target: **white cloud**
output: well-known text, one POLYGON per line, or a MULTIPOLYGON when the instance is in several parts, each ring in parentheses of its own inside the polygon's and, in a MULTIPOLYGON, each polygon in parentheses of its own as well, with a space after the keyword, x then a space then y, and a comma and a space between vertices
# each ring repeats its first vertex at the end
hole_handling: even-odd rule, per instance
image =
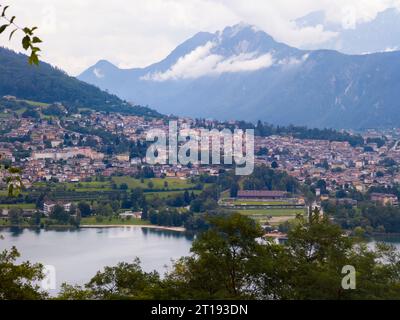
POLYGON ((256 53, 247 53, 245 54, 241 54, 230 57, 224 60, 217 64, 215 70, 217 74, 228 72, 242 72, 255 71, 266 68, 272 66, 274 61, 272 55, 269 53, 256 57, 256 53))
POLYGON ((286 58, 279 61, 278 64, 282 66, 294 66, 299 65, 303 63, 308 59, 309 55, 310 54, 304 54, 300 59, 295 57, 286 58))
POLYGON ((400 0, 354 0, 350 1, 344 0, 337 0, 330 3, 328 2, 325 7, 326 15, 328 21, 335 22, 342 25, 343 28, 348 29, 353 29, 358 24, 373 20, 379 12, 381 12, 390 7, 400 8, 400 0))
POLYGON ((211 41, 203 46, 199 46, 191 52, 179 59, 171 68, 164 72, 158 72, 145 75, 142 80, 162 81, 182 79, 193 79, 205 76, 219 75, 223 73, 245 72, 254 71, 261 69, 270 67, 273 63, 273 59, 271 54, 256 55, 258 53, 243 53, 225 58, 224 56, 211 53, 216 44, 211 41))
MULTIPOLYGON (((72 0, 66 1, 44 0, 2 0, 3 4, 10 4, 9 13, 17 16, 18 25, 39 26, 38 34, 44 41, 41 47, 43 59, 64 69, 74 76, 101 59, 106 59, 121 67, 144 67, 161 60, 178 45, 199 31, 215 32, 227 26, 243 21, 256 26, 270 34, 277 40, 295 46, 302 46, 322 43, 336 34, 324 30, 322 26, 311 28, 299 28, 291 21, 315 10, 326 10, 327 20, 341 23, 350 28, 355 24, 373 19, 377 13, 389 7, 399 6, 400 0, 286 0, 275 1, 255 0, 131 0, 72 0)), ((20 40, 9 43, 4 35, 0 40, 0 44, 21 50, 20 40)), ((208 59, 202 63, 212 63, 208 59)))

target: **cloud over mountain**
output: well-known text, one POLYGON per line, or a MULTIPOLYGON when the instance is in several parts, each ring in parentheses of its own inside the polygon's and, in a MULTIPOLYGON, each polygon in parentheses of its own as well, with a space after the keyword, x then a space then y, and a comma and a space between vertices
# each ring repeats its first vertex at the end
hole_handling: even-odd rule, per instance
POLYGON ((400 98, 400 52, 390 52, 365 55, 346 55, 335 51, 323 50, 300 50, 276 41, 266 33, 249 25, 239 24, 215 33, 200 32, 180 45, 161 61, 145 68, 121 69, 106 61, 101 61, 83 73, 79 78, 111 92, 137 104, 148 105, 165 114, 222 119, 236 119, 252 121, 263 120, 276 124, 287 124, 308 125, 314 127, 359 128, 378 126, 382 127, 395 126, 400 120, 398 102, 400 98))
MULTIPOLYGON (((292 21, 313 11, 323 10, 326 14, 327 20, 346 25, 372 20, 380 12, 399 3, 400 0, 282 0, 278 1, 252 0, 245 1, 241 0, 145 0, 113 0, 111 8, 108 0, 75 0, 65 1, 43 0, 12 0, 11 13, 26 24, 38 26, 40 35, 43 40, 42 58, 74 75, 101 59, 107 59, 122 68, 143 67, 162 59, 179 44, 199 30, 211 32, 242 21, 256 25, 279 41, 298 47, 311 46, 316 49, 321 44, 334 38, 336 33, 320 25, 298 26, 292 21), (107 24, 103 18, 107 16, 107 24)), ((16 36, 14 42, 4 44, 18 50, 22 48, 16 36)))
POLYGON ((164 72, 148 73, 140 78, 144 80, 163 81, 185 79, 193 79, 205 76, 210 76, 219 75, 223 73, 232 73, 239 72, 254 71, 270 67, 274 61, 272 56, 270 53, 262 54, 261 55, 257 52, 244 52, 227 57, 212 52, 212 49, 216 47, 217 43, 209 41, 205 45, 197 47, 192 51, 179 59, 174 65, 164 72))

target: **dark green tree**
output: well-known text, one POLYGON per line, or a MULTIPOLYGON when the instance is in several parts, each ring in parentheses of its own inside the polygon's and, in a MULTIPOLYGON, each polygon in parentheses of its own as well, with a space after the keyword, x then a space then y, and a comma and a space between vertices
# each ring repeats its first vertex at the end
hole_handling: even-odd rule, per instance
POLYGON ((6 250, 0 253, 0 300, 32 300, 43 299, 47 297, 47 294, 41 291, 38 282, 43 279, 42 265, 38 264, 32 264, 29 262, 24 262, 17 265, 16 260, 21 256, 14 246, 10 251, 6 250))

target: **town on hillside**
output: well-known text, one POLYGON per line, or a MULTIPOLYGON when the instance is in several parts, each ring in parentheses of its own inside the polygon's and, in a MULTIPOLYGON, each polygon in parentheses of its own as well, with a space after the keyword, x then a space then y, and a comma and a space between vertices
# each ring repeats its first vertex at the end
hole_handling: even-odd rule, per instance
MULTIPOLYGON (((165 210, 181 216, 185 209, 202 212, 207 208, 206 188, 216 184, 220 190, 212 209, 235 210, 259 220, 270 229, 277 231, 278 227, 301 214, 307 214, 310 205, 317 207, 322 211, 334 209, 326 204, 334 202, 336 211, 339 206, 357 207, 358 202, 368 201, 384 206, 398 206, 397 187, 400 183, 399 165, 400 161, 399 130, 368 130, 360 133, 336 132, 334 138, 328 138, 322 133, 302 136, 283 129, 267 134, 261 124, 255 126, 254 148, 256 168, 267 168, 286 175, 289 182, 285 185, 280 184, 274 185, 265 180, 260 183, 250 183, 251 177, 236 179, 234 183, 219 183, 234 166, 196 163, 152 165, 146 164, 146 154, 149 144, 145 138, 149 129, 158 129, 168 133, 168 118, 129 115, 113 112, 102 112, 86 109, 71 111, 60 103, 47 104, 23 100, 13 96, 4 96, 0 101, 0 126, 1 130, 0 147, 1 160, 4 165, 19 168, 22 187, 19 197, 10 200, 6 194, 8 171, 0 171, 3 191, 0 200, 0 208, 3 219, 8 219, 12 209, 21 210, 21 215, 28 218, 37 212, 48 218, 54 209, 59 207, 75 216, 79 205, 88 204, 93 215, 100 221, 99 207, 108 204, 108 215, 116 215, 118 219, 144 220, 151 223, 183 226, 187 218, 180 218, 172 223, 170 218, 163 222, 145 213, 142 218, 143 204, 138 200, 126 201, 136 189, 142 189, 147 200, 163 198, 165 210), (202 196, 204 201, 202 205, 196 207, 196 200, 200 201, 202 196)), ((249 125, 234 121, 223 123, 217 121, 186 118, 173 118, 181 129, 190 128, 195 131, 226 128, 237 129, 247 128, 249 125)), ((257 178, 257 170, 251 176, 257 178)))

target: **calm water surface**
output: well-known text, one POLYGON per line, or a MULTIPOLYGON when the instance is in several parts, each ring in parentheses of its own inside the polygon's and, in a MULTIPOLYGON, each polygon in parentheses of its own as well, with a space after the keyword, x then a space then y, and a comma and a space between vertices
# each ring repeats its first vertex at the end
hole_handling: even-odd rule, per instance
POLYGON ((397 249, 398 252, 400 252, 400 237, 396 236, 397 237, 381 237, 375 238, 372 242, 371 240, 370 244, 373 248, 374 246, 377 242, 383 242, 389 244, 393 246, 397 249))
MULTIPOLYGON (((144 271, 151 271, 156 270, 162 274, 171 266, 171 261, 190 254, 190 250, 193 239, 185 234, 171 231, 134 227, 123 227, 107 229, 85 229, 68 231, 19 229, 0 229, 0 233, 5 239, 0 241, 0 251, 16 246, 22 255, 20 261, 40 262, 45 265, 55 266, 57 289, 49 292, 56 295, 62 282, 81 285, 88 282, 97 272, 107 266, 113 266, 120 262, 132 262, 135 257, 140 257, 144 271)), ((379 238, 369 244, 372 248, 377 241, 382 241, 393 244, 400 252, 400 238, 379 238)))
POLYGON ((166 266, 171 266, 171 259, 176 259, 189 254, 191 244, 193 239, 181 233, 169 231, 136 227, 123 227, 108 229, 86 229, 66 231, 19 229, 0 229, 0 233, 5 239, 0 241, 0 251, 16 246, 22 255, 20 261, 40 262, 45 265, 53 265, 56 270, 57 289, 54 293, 58 290, 60 285, 64 282, 71 284, 83 284, 89 281, 97 271, 107 266, 113 266, 120 262, 132 262, 135 257, 140 257, 144 271, 158 270, 162 275, 166 270, 166 266))

